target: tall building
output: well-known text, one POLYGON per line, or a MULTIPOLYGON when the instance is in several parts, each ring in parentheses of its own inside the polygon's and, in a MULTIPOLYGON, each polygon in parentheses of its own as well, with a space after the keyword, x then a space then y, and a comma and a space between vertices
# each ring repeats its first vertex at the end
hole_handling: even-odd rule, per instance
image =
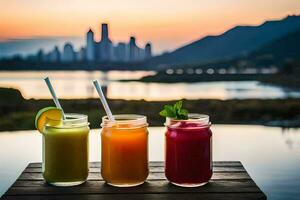
POLYGON ((105 40, 109 40, 108 28, 108 24, 104 23, 102 23, 101 26, 102 30, 101 31, 101 41, 105 40))
POLYGON ((125 62, 129 62, 130 60, 130 44, 128 43, 126 43, 125 52, 125 62))
POLYGON ((138 61, 140 61, 144 60, 145 56, 145 49, 137 47, 138 51, 138 52, 136 60, 138 61))
POLYGON ((135 37, 130 37, 129 46, 129 59, 130 63, 132 61, 136 61, 137 59, 138 50, 137 48, 136 41, 135 37))
POLYGON ((151 43, 147 43, 145 46, 145 55, 144 59, 150 59, 152 56, 152 50, 151 43))
POLYGON ((43 49, 40 49, 37 53, 37 61, 40 62, 44 62, 44 54, 45 56, 43 49))
POLYGON ((59 62, 60 60, 60 54, 59 50, 57 46, 55 46, 53 50, 49 53, 47 60, 49 62, 59 62))
POLYGON ((86 48, 83 47, 82 46, 78 52, 76 52, 76 57, 75 55, 76 59, 75 57, 76 61, 77 61, 81 62, 87 60, 86 57, 87 53, 86 52, 86 48))
POLYGON ((125 62, 126 60, 126 44, 122 42, 120 42, 117 44, 118 45, 114 47, 114 60, 120 62, 125 62))
POLYGON ((98 53, 100 53, 99 58, 100 56, 100 61, 110 61, 112 60, 113 50, 113 45, 111 40, 109 39, 108 24, 105 23, 100 26, 102 27, 101 34, 101 39, 98 47, 99 49, 98 53))
POLYGON ((94 61, 95 59, 95 47, 94 34, 92 30, 90 28, 88 32, 87 31, 86 44, 87 42, 86 49, 86 57, 87 61, 94 61))
POLYGON ((63 61, 61 62, 73 62, 75 59, 75 53, 73 47, 71 43, 66 43, 64 46, 61 60, 63 61))

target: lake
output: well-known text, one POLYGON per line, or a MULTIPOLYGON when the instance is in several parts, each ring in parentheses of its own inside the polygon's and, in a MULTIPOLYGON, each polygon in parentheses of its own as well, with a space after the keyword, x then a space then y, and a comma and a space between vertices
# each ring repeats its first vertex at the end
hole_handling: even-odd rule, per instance
MULTIPOLYGON (((258 185, 266 194, 270 200, 285 199, 299 199, 300 193, 300 129, 284 129, 272 127, 245 125, 212 125, 213 135, 213 160, 219 161, 234 160, 238 160, 242 162, 250 175, 258 185)), ((0 144, 2 151, 0 151, 0 196, 4 193, 20 174, 29 162, 40 162, 42 158, 42 135, 35 131, 17 131, 15 132, 0 132, 0 144)), ((152 161, 163 161, 164 157, 164 127, 151 127, 149 130, 149 159, 152 161)), ((100 129, 91 130, 90 139, 90 161, 100 161, 100 129)))
POLYGON ((28 71, 15 72, 8 71, 4 72, 0 72, 0 87, 10 87, 19 89, 25 99, 33 98, 40 99, 51 98, 48 90, 43 80, 44 77, 49 76, 51 79, 58 97, 67 99, 76 98, 96 98, 97 94, 92 84, 92 80, 96 79, 100 80, 101 84, 106 86, 107 97, 111 99, 137 100, 144 99, 150 101, 159 101, 183 99, 220 99, 224 100, 231 99, 243 99, 256 98, 260 99, 287 98, 300 98, 300 91, 261 83, 256 81, 217 82, 181 83, 147 83, 135 81, 124 82, 120 80, 137 80, 145 76, 155 74, 155 72, 149 71, 112 71, 106 72, 94 71, 90 72, 86 71, 28 71))

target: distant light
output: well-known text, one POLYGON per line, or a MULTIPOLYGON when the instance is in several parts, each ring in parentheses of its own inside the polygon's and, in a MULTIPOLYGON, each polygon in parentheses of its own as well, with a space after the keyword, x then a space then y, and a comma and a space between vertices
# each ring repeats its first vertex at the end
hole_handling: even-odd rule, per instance
POLYGON ((209 74, 214 74, 214 69, 210 68, 206 70, 206 73, 209 74))
POLYGON ((167 68, 166 73, 170 75, 174 73, 174 70, 172 69, 168 69, 167 68))
POLYGON ((183 69, 177 69, 176 72, 176 74, 183 74, 183 69))
POLYGON ((220 74, 226 74, 226 69, 222 69, 224 68, 218 70, 219 75, 220 74))
POLYGON ((229 74, 236 74, 237 72, 235 68, 230 68, 228 71, 229 74))
POLYGON ((187 69, 187 74, 194 74, 194 69, 190 68, 187 69))
POLYGON ((196 69, 195 72, 197 74, 202 74, 203 72, 203 70, 201 69, 196 69))

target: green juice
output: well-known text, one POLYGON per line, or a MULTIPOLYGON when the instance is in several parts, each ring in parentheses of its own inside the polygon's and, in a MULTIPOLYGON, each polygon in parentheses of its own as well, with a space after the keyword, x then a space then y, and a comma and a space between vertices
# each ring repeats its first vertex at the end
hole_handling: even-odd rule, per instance
POLYGON ((68 186, 77 185, 82 183, 86 181, 88 174, 88 156, 89 130, 88 123, 79 125, 74 123, 71 123, 58 126, 53 126, 45 125, 43 133, 43 176, 45 180, 49 183, 53 185, 60 186, 68 186))

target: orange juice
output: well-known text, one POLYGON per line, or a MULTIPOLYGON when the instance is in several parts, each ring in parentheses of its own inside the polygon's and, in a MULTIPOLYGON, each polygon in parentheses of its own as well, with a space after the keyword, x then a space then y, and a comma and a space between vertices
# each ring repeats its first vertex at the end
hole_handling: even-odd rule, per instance
POLYGON ((102 122, 102 127, 103 127, 101 135, 102 147, 102 151, 101 174, 104 180, 109 184, 114 186, 125 187, 135 186, 144 183, 148 175, 148 140, 147 121, 145 116, 137 115, 115 115, 116 122, 112 124, 108 121, 107 117, 103 117, 102 122))

